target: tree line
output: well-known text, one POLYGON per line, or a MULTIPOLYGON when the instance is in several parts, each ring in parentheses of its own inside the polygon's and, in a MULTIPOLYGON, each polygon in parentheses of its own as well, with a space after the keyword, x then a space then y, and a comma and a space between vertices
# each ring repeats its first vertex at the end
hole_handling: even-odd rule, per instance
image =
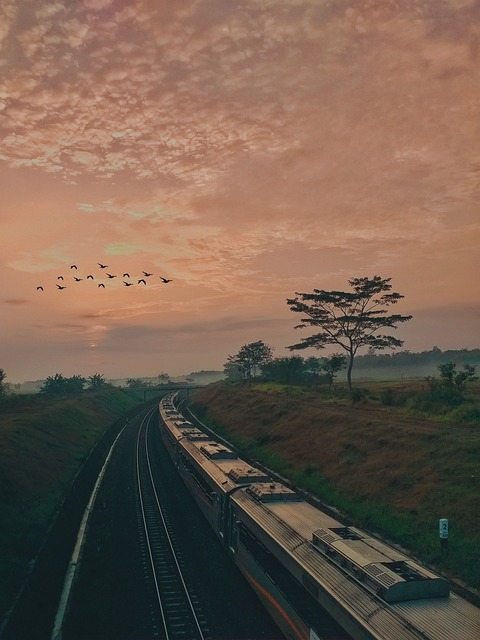
MULTIPOLYGON (((316 289, 309 293, 296 293, 296 297, 286 300, 292 312, 303 314, 295 329, 315 328, 316 332, 287 348, 291 351, 312 348, 321 350, 330 345, 338 347, 344 353, 336 353, 328 357, 320 358, 311 357, 306 359, 296 356, 273 359, 273 349, 260 340, 243 346, 237 354, 228 356, 224 369, 227 379, 249 381, 260 372, 264 378, 274 381, 294 384, 327 382, 331 386, 338 372, 346 367, 348 388, 352 392, 352 373, 355 359, 360 349, 367 349, 367 354, 360 357, 368 364, 379 358, 376 352, 402 347, 404 342, 390 333, 399 325, 412 319, 412 315, 389 313, 390 307, 400 301, 404 296, 392 291, 391 278, 383 278, 376 275, 371 278, 365 277, 348 279, 350 290, 344 291, 316 289)), ((457 363, 450 363, 454 366, 451 381, 460 380, 461 386, 468 381, 475 379, 475 367, 469 364, 465 365, 462 372, 456 372, 457 363)), ((439 367, 442 383, 447 384, 446 369, 439 367)), ((443 352, 435 346, 433 350, 436 357, 443 352)), ((410 352, 406 352, 402 360, 410 359, 410 352)), ((390 356, 383 356, 385 361, 390 356)))

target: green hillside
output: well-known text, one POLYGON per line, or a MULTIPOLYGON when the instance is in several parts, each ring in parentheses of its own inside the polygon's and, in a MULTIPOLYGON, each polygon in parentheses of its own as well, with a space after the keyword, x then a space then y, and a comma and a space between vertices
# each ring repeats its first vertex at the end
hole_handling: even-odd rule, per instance
POLYGON ((480 404, 473 394, 479 390, 478 385, 470 391, 463 407, 448 412, 444 407, 434 415, 420 412, 423 383, 413 382, 409 388, 403 385, 397 389, 373 382, 359 395, 361 399, 354 403, 349 395, 341 390, 331 393, 306 391, 296 387, 265 385, 239 386, 218 383, 197 391, 192 398, 191 407, 200 418, 251 458, 260 462, 337 509, 354 524, 379 534, 410 550, 414 555, 476 588, 480 587, 480 534, 478 526, 480 508, 480 404), (442 557, 438 533, 438 518, 450 519, 449 557, 442 557), (386 401, 397 400, 402 393, 403 402, 397 406, 386 406, 386 401))
POLYGON ((112 424, 126 412, 139 404, 138 400, 119 390, 110 388, 96 392, 86 392, 79 396, 50 399, 39 396, 30 396, 0 414, 0 619, 4 616, 24 579, 29 562, 34 558, 74 477, 96 443, 112 424))

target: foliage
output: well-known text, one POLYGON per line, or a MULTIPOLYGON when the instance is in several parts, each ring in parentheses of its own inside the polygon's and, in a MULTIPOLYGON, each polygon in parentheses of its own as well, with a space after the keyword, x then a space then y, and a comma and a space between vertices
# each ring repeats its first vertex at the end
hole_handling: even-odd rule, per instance
POLYGON ((162 372, 157 375, 160 384, 169 384, 171 381, 170 375, 164 372, 162 372))
POLYGON ((456 364, 452 362, 441 364, 437 367, 440 373, 440 379, 442 384, 449 387, 455 387, 458 391, 462 391, 468 382, 472 382, 478 380, 478 376, 475 375, 476 367, 468 364, 464 365, 463 371, 457 372, 456 369, 456 364))
POLYGON ((271 362, 273 355, 273 348, 260 340, 256 342, 247 344, 241 347, 240 351, 234 356, 229 355, 224 367, 226 377, 230 379, 235 379, 235 368, 242 380, 250 381, 257 374, 259 369, 271 362))
POLYGON ((88 377, 88 380, 89 388, 93 390, 97 390, 107 385, 107 383, 103 375, 101 374, 96 373, 88 377))
POLYGON ((151 385, 150 384, 150 383, 143 380, 144 379, 138 378, 127 378, 126 380, 126 384, 129 389, 136 389, 143 388, 151 385))
POLYGON ((6 373, 3 368, 0 368, 0 395, 1 395, 5 394, 6 390, 6 386, 4 382, 4 381, 6 377, 6 373))
POLYGON ((262 367, 262 374, 265 379, 275 382, 286 384, 300 384, 305 380, 306 371, 305 362, 303 358, 296 356, 284 357, 276 358, 262 367))
POLYGON ((319 358, 311 357, 306 360, 299 356, 295 356, 275 358, 262 367, 262 376, 266 380, 283 384, 290 385, 312 384, 317 385, 321 383, 328 383, 330 388, 333 383, 337 372, 345 366, 346 360, 345 356, 341 354, 334 354, 327 358, 319 358))
POLYGON ((322 370, 326 373, 329 383, 329 387, 331 387, 336 377, 336 374, 345 367, 347 359, 343 354, 333 354, 324 360, 321 365, 322 370))
POLYGON ((296 298, 286 300, 292 311, 307 314, 295 328, 320 327, 320 332, 303 339, 298 343, 289 347, 290 350, 312 347, 321 349, 330 344, 339 345, 348 355, 347 379, 350 390, 352 387, 351 374, 355 357, 360 347, 367 347, 376 350, 403 346, 404 342, 390 335, 378 333, 383 328, 395 329, 398 323, 406 322, 413 317, 399 314, 388 314, 387 309, 404 297, 396 292, 391 292, 390 278, 371 277, 354 278, 348 281, 354 291, 328 291, 315 289, 312 293, 296 293, 296 298))
POLYGON ((79 375, 75 375, 69 378, 57 372, 54 376, 47 377, 40 390, 40 393, 47 395, 76 394, 80 393, 84 390, 84 386, 86 382, 85 378, 79 375))

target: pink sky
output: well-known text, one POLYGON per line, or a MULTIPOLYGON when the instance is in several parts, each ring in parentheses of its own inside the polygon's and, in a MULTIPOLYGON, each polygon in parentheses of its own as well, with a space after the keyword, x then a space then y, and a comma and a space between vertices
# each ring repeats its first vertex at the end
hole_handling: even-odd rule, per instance
POLYGON ((297 291, 348 288, 348 278, 378 275, 392 278, 393 289, 406 296, 395 311, 415 316, 395 333, 410 351, 479 347, 480 53, 480 5, 472 0, 85 0, 1 0, 0 15, 1 334, 0 362, 9 382, 40 379, 58 372, 65 375, 102 373, 107 377, 177 375, 201 369, 218 369, 246 343, 263 340, 275 348, 274 356, 291 355, 285 348, 309 334, 292 329, 300 320, 285 303, 297 291), (152 272, 145 285, 137 283, 143 271, 152 272), (58 276, 63 276, 66 290, 57 290, 58 276), (136 286, 123 285, 125 271, 136 286), (173 280, 165 285, 159 275, 173 280))

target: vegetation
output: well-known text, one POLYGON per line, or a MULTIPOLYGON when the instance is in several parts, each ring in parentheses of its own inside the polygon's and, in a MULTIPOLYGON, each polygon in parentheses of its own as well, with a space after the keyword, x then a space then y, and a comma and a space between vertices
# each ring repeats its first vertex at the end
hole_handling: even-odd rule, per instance
POLYGON ((358 401, 352 406, 352 396, 346 385, 324 386, 318 392, 306 387, 266 382, 254 384, 248 389, 241 385, 218 383, 196 391, 192 398, 192 409, 203 421, 236 446, 252 461, 258 461, 340 511, 342 520, 374 532, 408 549, 423 561, 479 589, 480 585, 480 538, 477 515, 480 509, 480 471, 478 462, 480 442, 480 386, 472 381, 465 386, 460 405, 446 403, 444 398, 431 396, 431 385, 424 380, 393 383, 372 382, 360 389, 358 401), (442 556, 438 535, 438 520, 444 516, 450 520, 449 556, 442 556))
POLYGON ((224 365, 227 378, 234 379, 240 378, 249 382, 256 374, 260 368, 271 362, 273 355, 273 349, 262 341, 259 341, 242 346, 238 353, 232 356, 228 356, 226 364, 224 365))
POLYGON ((113 422, 127 411, 138 405, 138 401, 119 389, 103 386, 100 390, 80 396, 38 394, 27 396, 16 396, 17 402, 4 408, 0 415, 0 523, 0 619, 4 615, 25 577, 28 564, 35 556, 75 475, 94 445, 113 422))
POLYGON ((348 281, 353 290, 349 292, 339 291, 328 291, 316 289, 311 293, 296 293, 296 298, 286 300, 292 311, 306 315, 295 328, 320 327, 320 332, 303 339, 298 343, 289 347, 290 351, 312 347, 322 349, 327 345, 337 345, 347 353, 348 359, 347 378, 349 390, 352 390, 352 372, 355 355, 362 346, 375 350, 400 347, 404 342, 392 336, 378 333, 383 328, 396 328, 397 324, 409 321, 413 317, 399 314, 387 314, 387 309, 405 296, 395 292, 389 293, 391 289, 390 278, 383 279, 378 275, 370 279, 366 277, 352 279, 348 281))
POLYGON ((3 370, 5 369, 0 368, 0 396, 5 394, 6 392, 6 386, 4 382, 4 381, 6 377, 6 372, 3 370))

